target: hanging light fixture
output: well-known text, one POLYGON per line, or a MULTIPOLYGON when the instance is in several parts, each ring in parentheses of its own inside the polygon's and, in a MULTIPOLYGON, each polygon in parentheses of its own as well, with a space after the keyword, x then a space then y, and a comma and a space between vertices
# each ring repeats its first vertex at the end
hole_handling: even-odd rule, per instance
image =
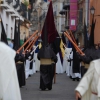
POLYGON ((91 14, 93 15, 95 12, 95 8, 92 6, 90 9, 91 14))

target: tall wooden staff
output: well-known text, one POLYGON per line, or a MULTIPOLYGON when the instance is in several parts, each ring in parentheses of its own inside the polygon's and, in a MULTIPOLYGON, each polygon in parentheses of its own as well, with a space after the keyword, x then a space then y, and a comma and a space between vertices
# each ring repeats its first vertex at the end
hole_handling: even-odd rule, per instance
MULTIPOLYGON (((77 44, 75 39, 73 35, 71 30, 69 28, 70 35, 72 38, 75 44, 77 44)), ((67 32, 68 32, 68 31, 67 30, 67 32)))
POLYGON ((55 66, 54 71, 55 69, 54 76, 54 85, 56 82, 56 63, 55 65, 54 68, 55 66))
MULTIPOLYGON (((31 50, 31 49, 35 43, 36 42, 35 40, 31 46, 30 46, 29 50, 31 50)), ((39 38, 42 33, 41 31, 39 35, 38 35, 36 40, 39 38)))
POLYGON ((38 36, 36 36, 35 39, 33 39, 23 52, 23 54, 25 54, 27 50, 31 47, 31 44, 32 46, 34 42, 35 44, 35 42, 38 38, 38 36))
POLYGON ((77 51, 81 54, 84 55, 84 54, 79 48, 73 41, 69 35, 68 36, 68 32, 64 32, 65 35, 74 46, 77 51))
POLYGON ((17 50, 17 53, 19 53, 24 46, 35 36, 38 32, 38 31, 39 30, 35 31, 29 39, 17 50))

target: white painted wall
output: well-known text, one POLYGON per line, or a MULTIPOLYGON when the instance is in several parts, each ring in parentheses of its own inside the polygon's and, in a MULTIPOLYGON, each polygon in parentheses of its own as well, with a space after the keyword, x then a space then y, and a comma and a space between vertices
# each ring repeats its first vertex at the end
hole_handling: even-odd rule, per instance
POLYGON ((41 14, 43 14, 43 12, 47 12, 48 10, 48 3, 47 2, 43 2, 41 6, 40 6, 42 10, 41 9, 41 14))
POLYGON ((57 22, 57 29, 58 33, 61 33, 61 29, 62 21, 62 17, 59 13, 62 9, 62 2, 55 1, 53 4, 53 8, 55 12, 56 10, 57 22))
POLYGON ((0 24, 0 41, 1 39, 1 27, 2 29, 1 25, 1 21, 0 24))
POLYGON ((7 38, 11 38, 11 27, 12 27, 13 34, 12 34, 12 39, 14 39, 14 26, 15 26, 15 18, 14 17, 11 17, 11 14, 10 13, 7 13, 5 9, 2 9, 2 11, 1 11, 2 22, 3 22, 4 28, 7 36, 7 38), (8 25, 8 28, 7 28, 7 25, 8 25), (6 25, 6 24, 8 24, 6 25), (7 30, 8 29, 8 30, 7 30))
MULTIPOLYGON (((57 0, 54 2, 53 3, 53 12, 57 11, 56 12, 56 15, 57 19, 55 21, 57 26, 56 26, 58 33, 61 33, 61 25, 65 23, 64 20, 65 19, 64 17, 62 21, 62 17, 59 13, 62 9, 62 4, 63 0, 62 1, 62 3, 60 0, 60 2, 57 0)), ((41 14, 39 15, 42 15, 44 11, 47 12, 47 10, 46 10, 48 7, 49 2, 43 2, 42 0, 42 5, 40 5, 42 9, 43 9, 45 10, 41 10, 41 14)))

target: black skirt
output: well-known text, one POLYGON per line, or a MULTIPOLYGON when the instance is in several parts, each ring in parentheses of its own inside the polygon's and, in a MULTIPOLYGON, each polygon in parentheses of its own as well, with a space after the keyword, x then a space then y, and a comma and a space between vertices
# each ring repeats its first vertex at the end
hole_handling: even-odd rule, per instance
POLYGON ((26 82, 25 81, 25 74, 24 63, 17 63, 16 65, 17 73, 19 84, 20 87, 25 86, 26 82))
POLYGON ((50 91, 52 88, 52 82, 54 74, 54 65, 52 64, 50 65, 40 65, 40 89, 45 90, 47 87, 50 91))

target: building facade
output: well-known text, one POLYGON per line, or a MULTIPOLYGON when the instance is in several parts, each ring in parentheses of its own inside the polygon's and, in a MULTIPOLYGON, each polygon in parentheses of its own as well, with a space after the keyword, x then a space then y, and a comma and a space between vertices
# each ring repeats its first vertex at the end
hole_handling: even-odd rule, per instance
POLYGON ((25 12, 29 10, 24 11, 26 8, 27 10, 27 8, 24 3, 21 2, 21 0, 15 0, 17 1, 13 0, 3 0, 2 2, 1 0, 0 9, 0 14, 3 24, 7 37, 9 43, 12 39, 14 39, 15 22, 15 18, 16 20, 17 25, 20 18, 20 37, 21 41, 24 41, 24 38, 21 38, 24 36, 25 38, 25 34, 27 37, 29 33, 29 27, 26 27, 28 23, 29 24, 31 23, 28 21, 26 21, 26 17, 28 20, 28 15, 29 13, 25 12), (22 31, 23 29, 24 31, 24 32, 22 31), (28 31, 25 31, 26 30, 28 31))
POLYGON ((78 37, 78 39, 82 46, 84 43, 84 35, 83 37, 84 33, 83 35, 84 22, 85 22, 87 26, 87 30, 89 26, 89 0, 64 0, 63 4, 63 8, 62 9, 59 13, 63 16, 65 16, 65 25, 63 29, 64 31, 68 29, 70 29, 73 33, 74 31, 74 35, 77 39, 78 37))
MULTIPOLYGON (((95 29, 94 32, 94 42, 96 45, 99 41, 100 43, 100 0, 90 0, 90 8, 93 6, 95 10, 94 14, 94 18, 96 21, 95 29)), ((93 16, 90 12, 90 24, 91 26, 93 16)))
MULTIPOLYGON (((52 0, 53 6, 53 10, 55 22, 56 27, 59 34, 61 34, 62 30, 61 32, 61 28, 64 22, 64 18, 62 18, 62 17, 59 13, 62 8, 62 6, 63 0, 52 0), (63 20, 62 21, 62 19, 63 19, 63 20)), ((45 2, 42 0, 39 5, 39 13, 38 11, 39 19, 39 30, 42 30, 46 16, 48 9, 49 2, 45 2)))

